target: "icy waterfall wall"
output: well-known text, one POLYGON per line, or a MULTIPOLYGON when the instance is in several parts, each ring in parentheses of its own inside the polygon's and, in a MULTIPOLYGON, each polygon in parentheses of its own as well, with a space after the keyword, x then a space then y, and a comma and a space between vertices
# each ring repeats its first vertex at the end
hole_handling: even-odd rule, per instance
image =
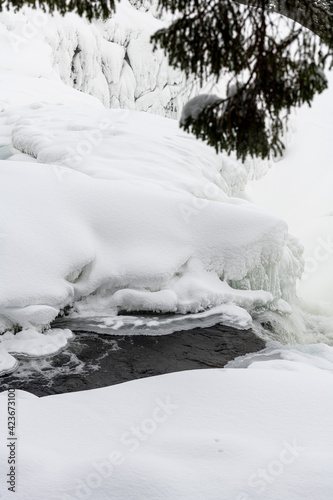
POLYGON ((163 22, 157 18, 155 1, 139 0, 123 0, 117 4, 117 10, 113 17, 106 21, 95 21, 90 23, 74 14, 67 15, 63 18, 56 14, 52 16, 26 8, 18 13, 5 12, 0 15, 0 29, 11 43, 12 48, 16 54, 22 51, 31 59, 30 68, 39 68, 32 76, 41 76, 53 79, 60 79, 67 85, 96 97, 107 107, 132 109, 140 111, 146 111, 177 119, 183 103, 189 99, 189 91, 185 87, 185 77, 181 72, 171 69, 162 51, 153 51, 149 36, 163 26, 163 22), (41 51, 45 54, 47 50, 47 63, 44 56, 38 65, 41 51))

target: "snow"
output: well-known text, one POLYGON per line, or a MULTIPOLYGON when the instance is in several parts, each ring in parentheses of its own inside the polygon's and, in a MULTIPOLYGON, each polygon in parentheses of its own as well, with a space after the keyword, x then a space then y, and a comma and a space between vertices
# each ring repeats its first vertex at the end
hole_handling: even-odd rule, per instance
POLYGON ((206 94, 201 94, 192 98, 187 102, 183 108, 180 123, 184 125, 189 118, 196 120, 204 109, 206 108, 222 102, 221 98, 216 95, 206 94))
MULTIPOLYGON (((72 317, 114 316, 127 311, 169 312, 195 314, 210 308, 215 319, 229 325, 251 327, 251 318, 257 310, 268 309, 283 314, 291 313, 287 302, 293 301, 296 280, 301 271, 301 247, 288 233, 285 223, 239 197, 251 170, 250 165, 241 165, 226 156, 217 156, 212 149, 179 130, 175 121, 133 111, 105 109, 97 99, 67 87, 60 81, 29 77, 20 79, 4 72, 0 85, 3 111, 0 118, 2 170, 3 189, 1 233, 3 264, 1 269, 0 322, 2 331, 35 328, 39 332, 49 328, 50 323, 65 306, 72 306, 72 317), (217 316, 213 310, 221 305, 225 306, 224 314, 217 316)), ((173 331, 177 324, 161 324, 161 332, 173 331)), ((8 370, 12 370, 14 361, 6 356, 8 370)))
MULTIPOLYGON (((171 70, 161 52, 153 53, 148 43, 149 35, 164 24, 158 17, 156 1, 122 0, 112 20, 90 24, 74 15, 54 18, 26 8, 18 14, 4 12, 0 16, 0 162, 1 180, 0 213, 0 375, 15 370, 21 357, 43 357, 48 375, 47 357, 62 350, 73 337, 70 324, 93 333, 161 335, 184 329, 221 323, 240 329, 254 328, 267 339, 260 323, 271 323, 274 330, 265 350, 233 360, 227 368, 176 373, 83 392, 38 398, 27 392, 16 391, 18 470, 16 498, 20 500, 145 500, 180 499, 207 500, 326 500, 332 497, 332 389, 333 351, 333 332, 332 307, 315 299, 332 300, 332 241, 331 168, 332 88, 316 99, 312 111, 302 108, 294 121, 295 135, 283 159, 272 167, 264 178, 245 187, 250 179, 258 179, 267 171, 267 163, 240 163, 215 151, 181 131, 175 121, 139 111, 175 117, 190 95, 181 73, 171 70), (298 291, 313 300, 305 302, 295 292, 302 273, 302 245, 289 231, 305 243, 305 274, 298 291), (58 318, 51 330, 50 322, 68 306, 69 316, 58 318)), ((6 432, 0 436, 1 499, 9 500, 13 493, 7 490, 8 444, 6 432)), ((8 428, 7 392, 0 393, 0 426, 8 428)), ((62 375, 70 376, 67 366, 62 375)))
POLYGON ((67 346, 68 340, 73 339, 73 333, 68 329, 54 329, 45 331, 41 334, 34 328, 30 326, 15 334, 8 331, 2 335, 0 347, 1 351, 0 364, 0 375, 10 372, 16 369, 18 363, 15 356, 32 358, 45 357, 55 354, 67 346))
MULTIPOLYGON (((109 334, 120 322, 114 319, 129 312, 169 313, 190 315, 182 324, 187 327, 195 320, 190 316, 210 310, 212 317, 229 325, 260 328, 262 322, 275 324, 285 342, 299 342, 332 339, 332 317, 300 302, 296 295, 296 284, 302 273, 302 244, 289 233, 285 221, 245 200, 244 189, 249 179, 261 177, 267 168, 266 164, 241 163, 225 155, 216 155, 215 151, 181 131, 175 121, 137 112, 134 108, 168 114, 171 95, 181 95, 182 75, 170 69, 160 51, 153 53, 148 43, 149 34, 163 23, 145 5, 141 13, 124 0, 112 20, 90 24, 74 15, 51 17, 26 9, 17 14, 1 13, 1 44, 6 50, 1 73, 0 158, 3 183, 1 237, 4 266, 1 270, 0 313, 0 331, 30 329, 42 332, 63 309, 71 307, 69 319, 100 318, 100 328, 107 326, 109 334), (130 109, 109 109, 108 91, 112 94, 113 105, 130 109), (214 312, 219 306, 226 309, 219 315, 214 312), (33 31, 37 18, 41 26, 33 31)), ((200 95, 183 108, 196 111, 208 96, 200 95)), ((165 334, 176 328, 177 321, 157 322, 165 334)), ((143 331, 157 333, 156 319, 144 323, 143 331)), ((133 322, 120 320, 123 329, 133 333, 133 322)))
POLYGON ((264 369, 271 368, 285 370, 309 371, 311 368, 316 369, 332 371, 333 367, 333 348, 323 343, 314 344, 296 345, 292 346, 288 345, 283 345, 278 342, 269 341, 266 348, 258 353, 251 353, 237 358, 227 364, 227 368, 241 368, 264 369))
POLYGON ((333 286, 331 278, 333 271, 333 219, 332 215, 333 209, 331 188, 332 182, 332 137, 333 115, 332 106, 333 72, 327 72, 329 87, 324 93, 316 97, 311 108, 303 106, 292 119, 291 126, 293 133, 293 138, 283 158, 259 181, 254 181, 247 186, 246 191, 251 199, 266 209, 286 220, 291 232, 300 239, 305 248, 304 258, 305 268, 299 287, 299 294, 311 301, 325 301, 332 312, 333 298, 333 286))
MULTIPOLYGON (((182 103, 188 99, 189 92, 185 85, 185 78, 182 73, 169 67, 161 50, 154 52, 149 41, 152 34, 164 26, 164 22, 156 18, 156 8, 152 5, 152 9, 141 9, 139 5, 133 6, 126 0, 117 3, 116 14, 109 20, 90 23, 75 14, 69 14, 63 17, 57 14, 52 16, 26 7, 17 13, 4 11, 0 16, 1 78, 6 73, 16 76, 16 87, 19 81, 17 77, 25 77, 45 78, 51 81, 61 81, 67 85, 95 97, 107 107, 135 109, 175 117, 179 114, 182 103)), ((19 93, 25 88, 21 84, 19 93)))
POLYGON ((104 313, 114 316, 120 311, 137 311, 195 313, 224 304, 234 305, 251 313, 263 307, 284 313, 289 310, 285 303, 293 298, 296 279, 301 271, 300 248, 289 236, 284 222, 240 198, 230 197, 225 191, 220 159, 213 150, 180 131, 176 122, 148 114, 91 107, 58 105, 9 106, 1 115, 7 159, 0 166, 4 190, 1 201, 3 205, 2 238, 3 265, 1 272, 0 310, 4 329, 13 326, 46 328, 64 306, 73 306, 76 312, 90 315, 104 313))
MULTIPOLYGON (((139 380, 95 390, 39 398, 17 390, 19 465, 16 498, 38 500, 47 498, 61 500, 85 499, 104 500, 108 498, 146 500, 192 498, 196 500, 212 500, 217 498, 245 500, 264 498, 294 500, 313 499, 326 500, 331 497, 333 487, 331 469, 332 457, 332 347, 327 347, 327 366, 314 366, 300 349, 299 356, 291 362, 293 371, 278 364, 264 353, 255 357, 258 361, 247 368, 216 369, 184 372, 139 380)), ((2 434, 0 450, 1 470, 7 470, 7 452, 4 433, 2 434)), ((7 393, 0 396, 2 427, 6 427, 7 393)), ((5 475, 0 476, 3 498, 11 498, 11 492, 7 492, 5 475)), ((307 346, 308 351, 318 352, 319 346, 307 346)))

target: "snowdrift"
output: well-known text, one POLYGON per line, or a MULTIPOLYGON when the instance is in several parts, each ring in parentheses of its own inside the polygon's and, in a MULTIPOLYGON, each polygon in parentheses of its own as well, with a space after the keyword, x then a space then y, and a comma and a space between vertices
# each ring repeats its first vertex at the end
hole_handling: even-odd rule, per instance
MULTIPOLYGON (((291 313, 289 302, 294 297, 296 280, 301 271, 301 247, 289 234, 284 222, 240 198, 232 197, 224 173, 229 175, 234 163, 216 155, 212 149, 179 130, 177 122, 156 116, 131 111, 111 110, 82 106, 34 104, 28 106, 10 107, 0 115, 4 140, 0 152, 7 159, 0 164, 3 189, 2 204, 2 255, 0 305, 2 331, 35 328, 42 332, 63 308, 72 307, 72 314, 116 316, 118 312, 144 311, 184 313, 195 313, 222 305, 229 305, 224 314, 227 321, 245 329, 251 326, 251 314, 263 308, 284 313, 291 313)), ((6 333, 8 340, 13 341, 11 334, 6 333)))
MULTIPOLYGON (((253 355, 246 358, 249 368, 190 371, 139 380, 95 390, 38 398, 28 393, 17 391, 17 406, 19 414, 18 475, 15 497, 19 500, 76 500, 83 499, 106 500, 172 500, 176 499, 213 500, 249 500, 262 498, 272 500, 326 500, 332 497, 333 482, 331 470, 332 458, 332 348, 318 345, 314 348, 287 350, 275 346, 263 355, 253 355)), ((0 455, 1 471, 7 471, 7 441, 2 433, 0 455)), ((7 392, 0 396, 0 423, 6 429, 7 392)), ((5 474, 0 477, 3 499, 9 500, 14 494, 7 490, 5 474)))

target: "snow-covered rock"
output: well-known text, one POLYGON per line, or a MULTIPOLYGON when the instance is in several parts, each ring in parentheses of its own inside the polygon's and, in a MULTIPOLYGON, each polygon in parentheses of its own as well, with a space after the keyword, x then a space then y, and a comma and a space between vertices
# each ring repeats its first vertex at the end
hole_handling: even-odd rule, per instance
MULTIPOLYGON (((224 306, 220 319, 230 325, 251 327, 251 316, 259 310, 267 309, 285 314, 291 312, 287 302, 293 301, 296 279, 301 271, 301 247, 289 234, 283 221, 260 210, 240 197, 247 179, 251 173, 250 168, 222 155, 181 131, 175 121, 127 110, 107 110, 99 100, 67 86, 50 71, 49 52, 43 39, 36 39, 35 50, 43 55, 43 66, 23 66, 31 55, 28 46, 12 60, 4 59, 12 71, 3 70, 0 82, 2 112, 0 118, 0 151, 3 186, 1 239, 3 260, 0 299, 2 331, 47 329, 51 320, 66 306, 74 307, 72 314, 113 316, 122 311, 140 310, 166 312, 193 313, 224 306), (44 70, 37 79, 38 68, 44 70)), ((119 88, 126 93, 135 91, 123 82, 119 88)), ((6 369, 13 369, 14 361, 10 362, 6 369)), ((131 98, 124 96, 129 108, 131 98)), ((143 89, 147 84, 138 79, 143 89)), ((3 37, 2 41, 5 47, 8 39, 3 37)), ((113 67, 120 69, 121 61, 113 67)))
POLYGON ((301 247, 289 236, 285 223, 240 198, 231 197, 227 182, 223 177, 223 163, 211 148, 180 131, 176 122, 148 114, 128 111, 81 107, 34 105, 10 108, 2 116, 6 160, 0 165, 4 190, 2 198, 2 257, 0 306, 4 330, 10 325, 45 327, 66 305, 74 306, 76 312, 116 315, 118 311, 145 311, 194 313, 226 303, 241 307, 250 313, 262 308, 288 313, 291 309, 285 302, 293 300, 296 280, 301 271, 301 247))
POLYGON ((201 94, 192 98, 187 102, 183 108, 180 121, 181 124, 185 124, 189 118, 196 120, 205 108, 207 108, 221 102, 221 98, 216 95, 208 94, 201 94))

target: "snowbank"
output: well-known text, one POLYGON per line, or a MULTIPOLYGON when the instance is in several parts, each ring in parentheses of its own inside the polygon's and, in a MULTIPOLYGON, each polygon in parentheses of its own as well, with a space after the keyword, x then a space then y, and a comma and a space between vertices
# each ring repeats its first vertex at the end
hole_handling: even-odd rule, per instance
MULTIPOLYGON (((332 496, 333 484, 331 466, 333 458, 332 449, 332 348, 326 347, 326 365, 314 364, 300 349, 296 358, 288 363, 273 356, 256 354, 250 368, 205 370, 184 372, 140 380, 96 390, 38 398, 21 391, 17 392, 18 426, 18 476, 15 496, 19 500, 76 500, 80 499, 149 500, 175 499, 214 500, 248 500, 265 498, 271 500, 326 500, 332 496)), ((3 432, 0 443, 1 471, 8 471, 6 437, 3 432)), ((0 416, 2 428, 7 428, 7 392, 0 396, 0 416)), ((0 477, 2 496, 6 500, 12 498, 12 492, 7 491, 6 475, 0 477)), ((314 349, 314 354, 324 347, 308 345, 314 349)))
POLYGON ((1 174, 4 191, 1 201, 2 266, 1 273, 0 309, 2 330, 17 328, 46 328, 62 309, 70 305, 76 314, 113 316, 122 311, 139 311, 195 313, 224 304, 230 304, 235 308, 226 310, 225 321, 237 324, 251 325, 250 314, 263 308, 284 314, 292 311, 286 301, 293 299, 296 279, 301 271, 300 246, 288 235, 286 223, 239 198, 231 197, 227 182, 223 177, 223 163, 212 149, 179 130, 176 122, 148 114, 77 106, 33 104, 29 106, 11 107, 2 113, 0 122, 3 134, 1 174))
MULTIPOLYGON (((129 111, 107 111, 96 98, 68 87, 57 77, 68 64, 67 58, 57 70, 53 62, 63 49, 65 54, 71 53, 68 47, 50 52, 55 43, 42 30, 24 43, 19 39, 21 51, 14 53, 13 38, 3 31, 0 43, 9 50, 2 62, 3 68, 0 81, 2 112, 0 119, 0 158, 4 191, 1 229, 3 260, 0 304, 1 330, 43 331, 61 310, 72 306, 71 316, 113 316, 122 311, 174 312, 195 314, 208 309, 223 311, 219 319, 228 324, 250 328, 252 315, 263 308, 284 314, 291 312, 287 302, 293 297, 296 279, 301 270, 300 247, 287 233, 287 227, 280 219, 272 217, 239 197, 251 172, 250 165, 242 165, 223 155, 217 156, 213 150, 180 131, 176 122, 129 111), (33 51, 42 55, 31 63, 33 51)), ((120 8, 117 17, 98 27, 114 24, 113 51, 119 51, 114 44, 143 40, 128 34, 138 16, 145 16, 126 4, 125 11, 120 8)), ((3 14, 11 33, 17 34, 29 17, 39 13, 27 11, 16 16, 3 14)), ((61 21, 61 30, 71 29, 78 23, 93 31, 73 15, 61 21)), ((138 72, 147 65, 142 47, 141 56, 133 55, 138 72)), ((108 67, 112 74, 122 67, 121 59, 113 58, 108 67)), ((150 87, 146 80, 138 79, 135 84, 146 92, 150 87)), ((2 368, 13 369, 15 360, 7 356, 2 368)), ((60 21, 56 17, 48 20, 50 28, 60 21)), ((63 32, 60 38, 68 41, 72 39, 63 32)), ((131 108, 131 99, 127 96, 126 105, 131 108)), ((50 351, 57 348, 51 342, 50 351)))

